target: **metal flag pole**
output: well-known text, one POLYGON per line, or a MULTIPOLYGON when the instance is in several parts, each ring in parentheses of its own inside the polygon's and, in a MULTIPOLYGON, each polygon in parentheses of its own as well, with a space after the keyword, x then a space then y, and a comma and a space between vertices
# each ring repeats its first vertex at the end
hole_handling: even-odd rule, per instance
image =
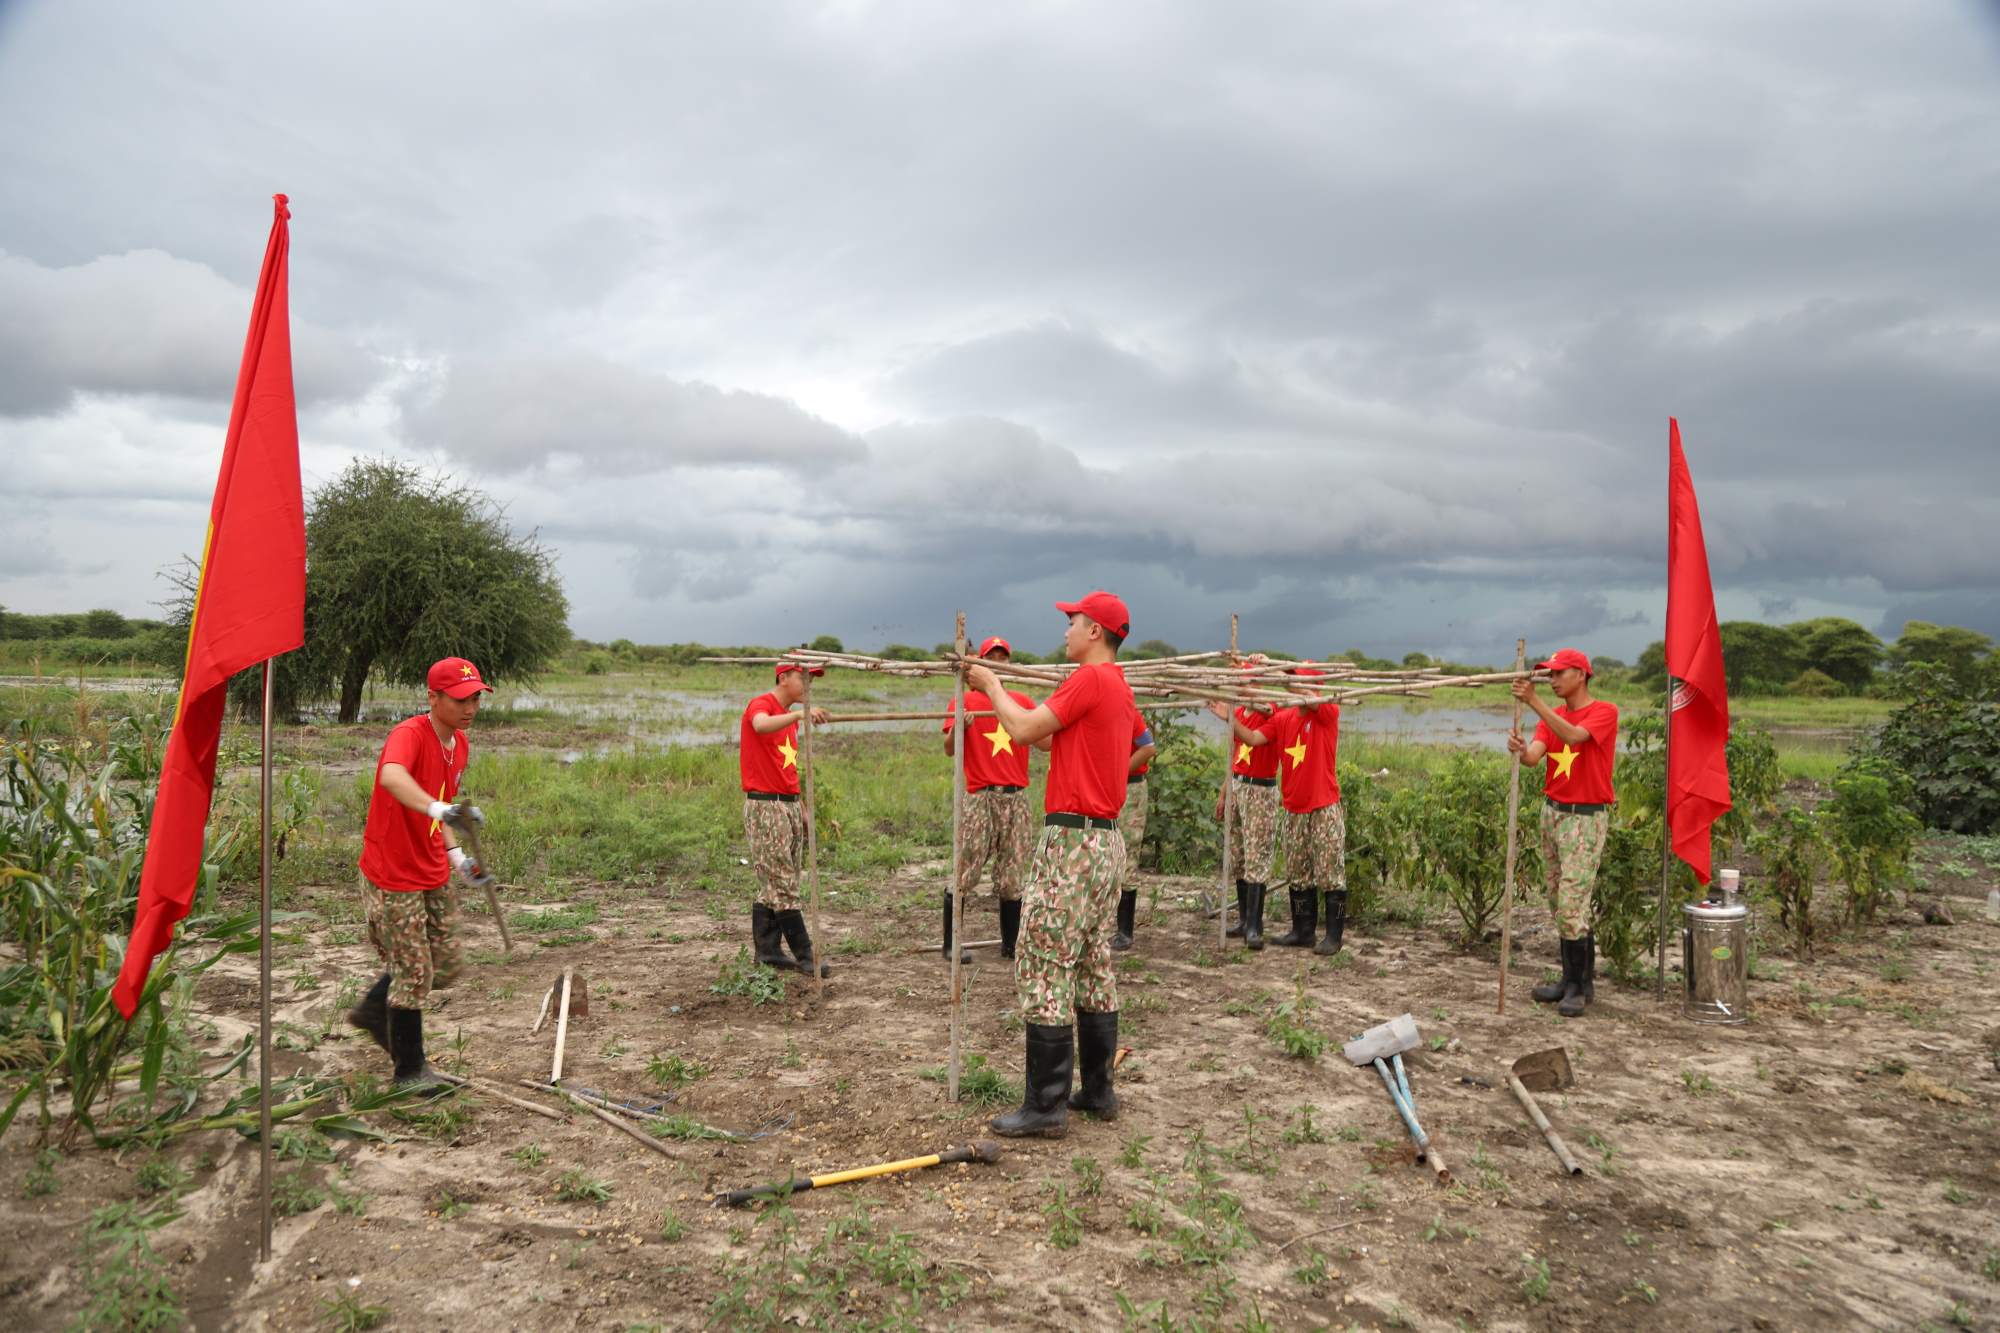
POLYGON ((1669 900, 1672 872, 1672 838, 1667 816, 1671 784, 1670 756, 1675 686, 1674 678, 1668 674, 1663 719, 1662 757, 1663 771, 1661 831, 1662 835, 1662 874, 1658 913, 1656 949, 1656 1003, 1664 1002, 1664 975, 1669 918, 1669 900))
MULTIPOLYGON (((953 743, 952 844, 950 894, 952 925, 949 944, 950 992, 948 1080, 948 1101, 958 1101, 961 1065, 962 978, 963 904, 959 889, 962 858, 962 821, 964 797, 964 770, 967 739, 965 727, 965 673, 962 665, 955 674, 952 714, 953 743)), ((956 614, 954 652, 962 659, 966 649, 965 616, 962 610, 956 614)))
POLYGON ((273 1170, 271 1104, 272 994, 271 790, 272 786, 271 743, 273 700, 272 659, 263 662, 261 729, 260 816, 260 947, 259 970, 259 1110, 260 1262, 269 1261, 272 1255, 273 1170))
MULTIPOLYGON (((1227 948, 1227 922, 1231 873, 1231 824, 1233 817, 1233 757, 1238 743, 1234 731, 1234 712, 1233 708, 1224 722, 1222 853, 1218 894, 1218 948, 1227 948)), ((1234 665, 1238 648, 1239 617, 1235 612, 1230 615, 1230 662, 1234 665)))
MULTIPOLYGON (((1505 883, 1500 953, 1497 1014, 1505 1015, 1507 980, 1511 948, 1511 916, 1515 897, 1517 858, 1519 843, 1519 815, 1522 757, 1510 752, 1510 785, 1508 802, 1505 883)), ((1520 733, 1522 705, 1517 698, 1514 702, 1511 735, 1517 737, 1520 733)), ((1525 638, 1517 639, 1516 673, 1525 669, 1525 638)))

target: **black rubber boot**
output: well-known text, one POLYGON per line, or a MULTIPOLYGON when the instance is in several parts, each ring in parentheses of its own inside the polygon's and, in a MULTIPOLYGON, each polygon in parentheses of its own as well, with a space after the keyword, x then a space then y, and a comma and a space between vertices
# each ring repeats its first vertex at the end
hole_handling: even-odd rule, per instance
POLYGON ((999 905, 1000 925, 1002 938, 1001 957, 1012 960, 1016 955, 1016 947, 1020 930, 1022 903, 1018 900, 1010 901, 1002 900, 999 905))
MULTIPOLYGON (((776 913, 778 925, 796 961, 793 965, 801 972, 812 976, 815 967, 814 948, 803 913, 796 908, 776 913)), ((818 975, 825 977, 831 974, 830 966, 818 962, 818 975)))
MULTIPOLYGON (((943 915, 941 955, 946 961, 950 961, 954 937, 954 927, 955 903, 953 894, 947 891, 943 896, 943 915)), ((969 951, 961 950, 959 962, 969 965, 973 960, 969 951)))
POLYGON ((1333 956, 1341 950, 1344 933, 1348 892, 1344 890, 1328 890, 1325 895, 1325 935, 1314 947, 1315 954, 1322 956, 1333 956))
POLYGON ((1074 1030, 1069 1026, 1048 1026, 1029 1024, 1026 1028, 1026 1072, 1023 1105, 1015 1111, 996 1117, 990 1124, 993 1132, 1004 1137, 1064 1137, 1068 1113, 1067 1104, 1074 1064, 1074 1030))
POLYGON ((1583 1016, 1587 1002, 1583 991, 1585 958, 1589 945, 1586 939, 1563 941, 1564 961, 1564 993, 1556 1005, 1556 1011, 1561 1017, 1570 1018, 1583 1016))
POLYGON ((1236 925, 1229 927, 1225 933, 1227 938, 1240 938, 1245 936, 1247 919, 1246 903, 1249 884, 1246 880, 1239 878, 1236 882, 1236 895, 1238 920, 1236 925))
POLYGON ((794 963, 785 953, 776 911, 764 903, 754 903, 752 912, 753 950, 756 963, 783 970, 790 970, 794 963))
POLYGON ((1570 977, 1570 962, 1569 941, 1559 940, 1559 952, 1562 974, 1556 981, 1539 984, 1531 989, 1530 995, 1535 1002, 1549 1004, 1561 1000, 1566 992, 1570 977))
POLYGON ((1587 932, 1582 938, 1581 943, 1583 947, 1579 961, 1579 977, 1581 993, 1586 1002, 1594 1002, 1594 976, 1596 955, 1594 932, 1587 932))
POLYGON ((1117 1049, 1118 1015, 1116 1011, 1093 1012, 1078 1010, 1076 1016, 1078 1074, 1081 1087, 1067 1099, 1069 1110, 1089 1113, 1103 1120, 1116 1120, 1119 1101, 1114 1090, 1113 1064, 1117 1049))
POLYGON ((1316 943, 1318 890, 1293 888, 1289 892, 1291 915, 1291 929, 1284 935, 1278 937, 1272 942, 1279 946, 1311 948, 1316 943))
POLYGON ((1262 951, 1265 946, 1263 917, 1265 904, 1266 885, 1256 882, 1245 882, 1241 891, 1245 924, 1243 938, 1245 947, 1252 951, 1262 951))
POLYGON ((367 1033, 384 1052, 391 1051, 388 1021, 387 995, 391 982, 391 973, 383 972, 347 1015, 348 1024, 367 1033))
POLYGON ((395 1088, 446 1088, 451 1086, 428 1065, 425 1054, 421 1010, 390 1007, 387 1011, 395 1088))
POLYGON ((1137 890, 1127 890, 1121 893, 1117 907, 1116 928, 1109 947, 1115 951, 1125 951, 1132 947, 1135 924, 1137 890))

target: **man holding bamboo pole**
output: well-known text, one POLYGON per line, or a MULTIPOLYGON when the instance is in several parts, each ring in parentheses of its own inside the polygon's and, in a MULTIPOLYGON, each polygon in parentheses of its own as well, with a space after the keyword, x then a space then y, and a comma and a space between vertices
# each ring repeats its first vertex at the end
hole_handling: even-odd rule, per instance
MULTIPOLYGON (((830 967, 815 962, 812 941, 801 907, 800 874, 807 834, 800 802, 798 752, 794 731, 804 714, 792 710, 805 698, 807 675, 824 675, 822 667, 780 661, 775 667, 775 689, 749 701, 739 725, 739 770, 745 799, 743 818, 757 889, 752 908, 753 944, 758 964, 830 975, 830 967), (793 957, 784 955, 788 943, 793 957)), ((825 723, 826 711, 814 708, 814 723, 825 723)))
MULTIPOLYGON (((1243 937, 1246 947, 1256 952, 1264 948, 1263 914, 1276 843, 1280 751, 1271 745, 1253 745, 1237 736, 1233 725, 1227 742, 1232 746, 1229 771, 1224 781, 1232 787, 1227 800, 1218 793, 1216 819, 1224 820, 1229 862, 1236 870, 1238 923, 1227 931, 1228 937, 1243 937)), ((1234 725, 1259 732, 1270 723, 1272 713, 1245 706, 1234 710, 1234 725)), ((1247 671, 1262 663, 1258 657, 1241 664, 1247 671)), ((1225 707, 1217 704, 1218 715, 1230 720, 1225 707)))
MULTIPOLYGON (((998 900, 1003 958, 1014 959, 1020 926, 1023 880, 1033 848, 1032 816, 1026 792, 1029 781, 1029 744, 1017 743, 997 716, 969 719, 964 764, 965 801, 963 810, 957 894, 969 894, 977 885, 983 868, 990 861, 998 900)), ((1011 662, 1011 647, 1005 639, 993 635, 980 643, 978 655, 983 661, 1011 662)), ((954 944, 954 903, 951 889, 944 894, 942 952, 948 961, 954 944)), ((974 689, 964 695, 965 712, 987 712, 992 706, 985 693, 974 689)), ((944 723, 944 751, 948 757, 956 751, 952 720, 944 723)), ((1006 695, 1023 710, 1034 710, 1035 700, 1024 694, 1009 690, 1006 695)), ((1032 748, 1049 748, 1046 739, 1032 748)))
POLYGON ((431 990, 448 986, 455 978, 461 957, 449 880, 454 871, 473 888, 490 886, 491 874, 459 848, 455 832, 484 822, 477 806, 453 804, 469 759, 468 728, 476 715, 481 694, 491 691, 471 661, 448 657, 432 665, 427 676, 429 712, 406 719, 389 732, 378 761, 359 864, 369 939, 388 967, 348 1015, 348 1022, 368 1033, 392 1058, 396 1086, 442 1087, 445 1082, 426 1063, 421 1012, 431 990))
POLYGON ((1615 704, 1589 695, 1591 664, 1579 649, 1565 648, 1535 667, 1551 672, 1549 684, 1562 704, 1552 708, 1526 679, 1513 682, 1513 696, 1533 709, 1540 719, 1531 740, 1510 734, 1507 747, 1524 767, 1547 763, 1540 828, 1547 885, 1560 936, 1561 979, 1532 989, 1531 997, 1539 1003, 1555 1003, 1561 1017, 1579 1017, 1594 997, 1594 936, 1591 928, 1594 885, 1609 829, 1619 712, 1615 704))
POLYGON ((1051 743, 1043 826, 1025 895, 1016 971, 1020 1009, 1026 1032, 1026 1075, 1023 1106, 992 1121, 994 1131, 1004 1136, 1063 1137, 1071 1108, 1112 1119, 1118 1111, 1111 1069, 1117 1046, 1117 997, 1110 945, 1110 922, 1127 853, 1116 818, 1124 802, 1136 708, 1130 686, 1116 666, 1116 653, 1130 629, 1129 614, 1120 598, 1098 590, 1073 603, 1056 604, 1070 620, 1064 639, 1065 656, 1078 666, 1047 701, 1029 711, 1013 702, 990 667, 976 663, 967 668, 968 683, 987 694, 1000 721, 1017 743, 1051 743), (1082 1088, 1071 1097, 1072 1074, 1081 1054, 1082 1088))

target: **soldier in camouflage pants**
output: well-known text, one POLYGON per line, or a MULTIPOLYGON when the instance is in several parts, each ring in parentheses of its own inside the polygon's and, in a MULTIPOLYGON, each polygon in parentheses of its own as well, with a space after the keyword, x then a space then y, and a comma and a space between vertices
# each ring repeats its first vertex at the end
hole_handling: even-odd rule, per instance
POLYGON ((1024 876, 1034 851, 1033 813, 1026 793, 987 788, 966 796, 963 810, 958 891, 963 896, 974 890, 989 859, 992 863, 994 887, 1000 902, 1019 902, 1022 897, 1024 876))
POLYGON ((1280 794, 1275 786, 1259 785, 1233 780, 1233 787, 1227 807, 1229 858, 1236 877, 1263 885, 1270 881, 1276 847, 1276 825, 1280 794))
POLYGON ((1545 803, 1540 816, 1540 830, 1547 885, 1561 940, 1576 941, 1591 933, 1593 889, 1608 834, 1610 809, 1602 809, 1589 813, 1565 812, 1545 803))
POLYGON ((1288 879, 1293 883, 1332 892, 1345 892, 1344 849, 1344 807, 1335 802, 1302 814, 1292 813, 1287 820, 1285 843, 1288 879))
POLYGON ((1027 892, 1016 973, 1021 1017, 1025 1024, 1069 1028, 1079 1008, 1091 1013, 1114 1013, 1119 1010, 1110 945, 1113 911, 1126 866, 1127 848, 1118 829, 1074 829, 1046 825, 1036 852, 1027 892))
POLYGON ((745 798, 743 818, 757 889, 754 902, 765 904, 775 912, 795 911, 801 909, 800 870, 806 841, 803 809, 798 801, 757 800, 745 798))
POLYGON ((363 878, 361 882, 369 939, 388 968, 391 980, 386 1001, 391 1008, 421 1010, 431 990, 449 986, 458 974, 461 953, 456 934, 456 903, 448 887, 419 891, 387 892, 363 878))

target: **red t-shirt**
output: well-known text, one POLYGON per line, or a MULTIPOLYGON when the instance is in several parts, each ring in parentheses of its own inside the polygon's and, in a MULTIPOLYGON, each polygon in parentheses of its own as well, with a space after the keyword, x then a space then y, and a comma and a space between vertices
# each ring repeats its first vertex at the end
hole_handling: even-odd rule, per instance
POLYGON ((408 892, 440 888, 449 881, 450 871, 441 825, 422 812, 404 807, 380 782, 381 765, 395 763, 407 770, 423 791, 444 802, 454 802, 470 754, 466 733, 456 730, 449 754, 439 741, 429 713, 407 718, 391 730, 380 755, 365 825, 360 870, 370 883, 385 891, 408 892))
MULTIPOLYGON (((964 776, 967 793, 975 793, 991 786, 1027 786, 1029 779, 1029 745, 1014 742, 996 716, 967 718, 968 741, 964 758, 964 776)), ((986 711, 992 707, 989 697, 981 691, 968 690, 963 698, 966 712, 986 711)), ((1008 697, 1022 708, 1032 710, 1036 703, 1024 694, 1009 689, 1008 697)), ((953 726, 948 717, 941 727, 941 733, 949 734, 953 726)))
POLYGON ((783 714, 789 711, 774 694, 768 692, 751 700, 743 713, 739 729, 739 764, 742 790, 796 795, 800 790, 797 756, 797 725, 761 734, 754 729, 751 719, 766 715, 783 714))
MULTIPOLYGON (((1274 779, 1278 776, 1279 750, 1272 743, 1254 747, 1232 736, 1235 746, 1232 756, 1231 770, 1233 774, 1259 779, 1274 779)), ((1238 708, 1234 719, 1249 730, 1265 732, 1272 715, 1246 708, 1238 708)))
POLYGON ((1052 737, 1049 772, 1045 792, 1045 812, 1070 813, 1103 819, 1115 819, 1124 805, 1133 739, 1143 725, 1130 688, 1115 662, 1085 665, 1070 675, 1046 702, 1063 727, 1052 737))
MULTIPOLYGON (((1134 754, 1145 744, 1151 744, 1150 724, 1146 720, 1144 714, 1138 712, 1135 704, 1131 749, 1134 754)), ((1151 760, 1142 763, 1135 771, 1130 769, 1128 755, 1128 781, 1143 776, 1149 772, 1151 760)))
POLYGON ((1281 803, 1286 811, 1302 814, 1337 803, 1340 799, 1336 770, 1339 705, 1327 703, 1313 707, 1288 707, 1277 712, 1266 726, 1256 728, 1272 739, 1258 749, 1276 750, 1281 774, 1281 803))
POLYGON ((1590 732, 1590 740, 1579 748, 1560 741, 1545 721, 1538 721, 1533 740, 1542 742, 1548 749, 1544 786, 1545 797, 1565 803, 1590 804, 1614 802, 1613 777, 1619 714, 1616 705, 1606 700, 1595 700, 1575 712, 1563 705, 1554 709, 1557 715, 1590 732))

